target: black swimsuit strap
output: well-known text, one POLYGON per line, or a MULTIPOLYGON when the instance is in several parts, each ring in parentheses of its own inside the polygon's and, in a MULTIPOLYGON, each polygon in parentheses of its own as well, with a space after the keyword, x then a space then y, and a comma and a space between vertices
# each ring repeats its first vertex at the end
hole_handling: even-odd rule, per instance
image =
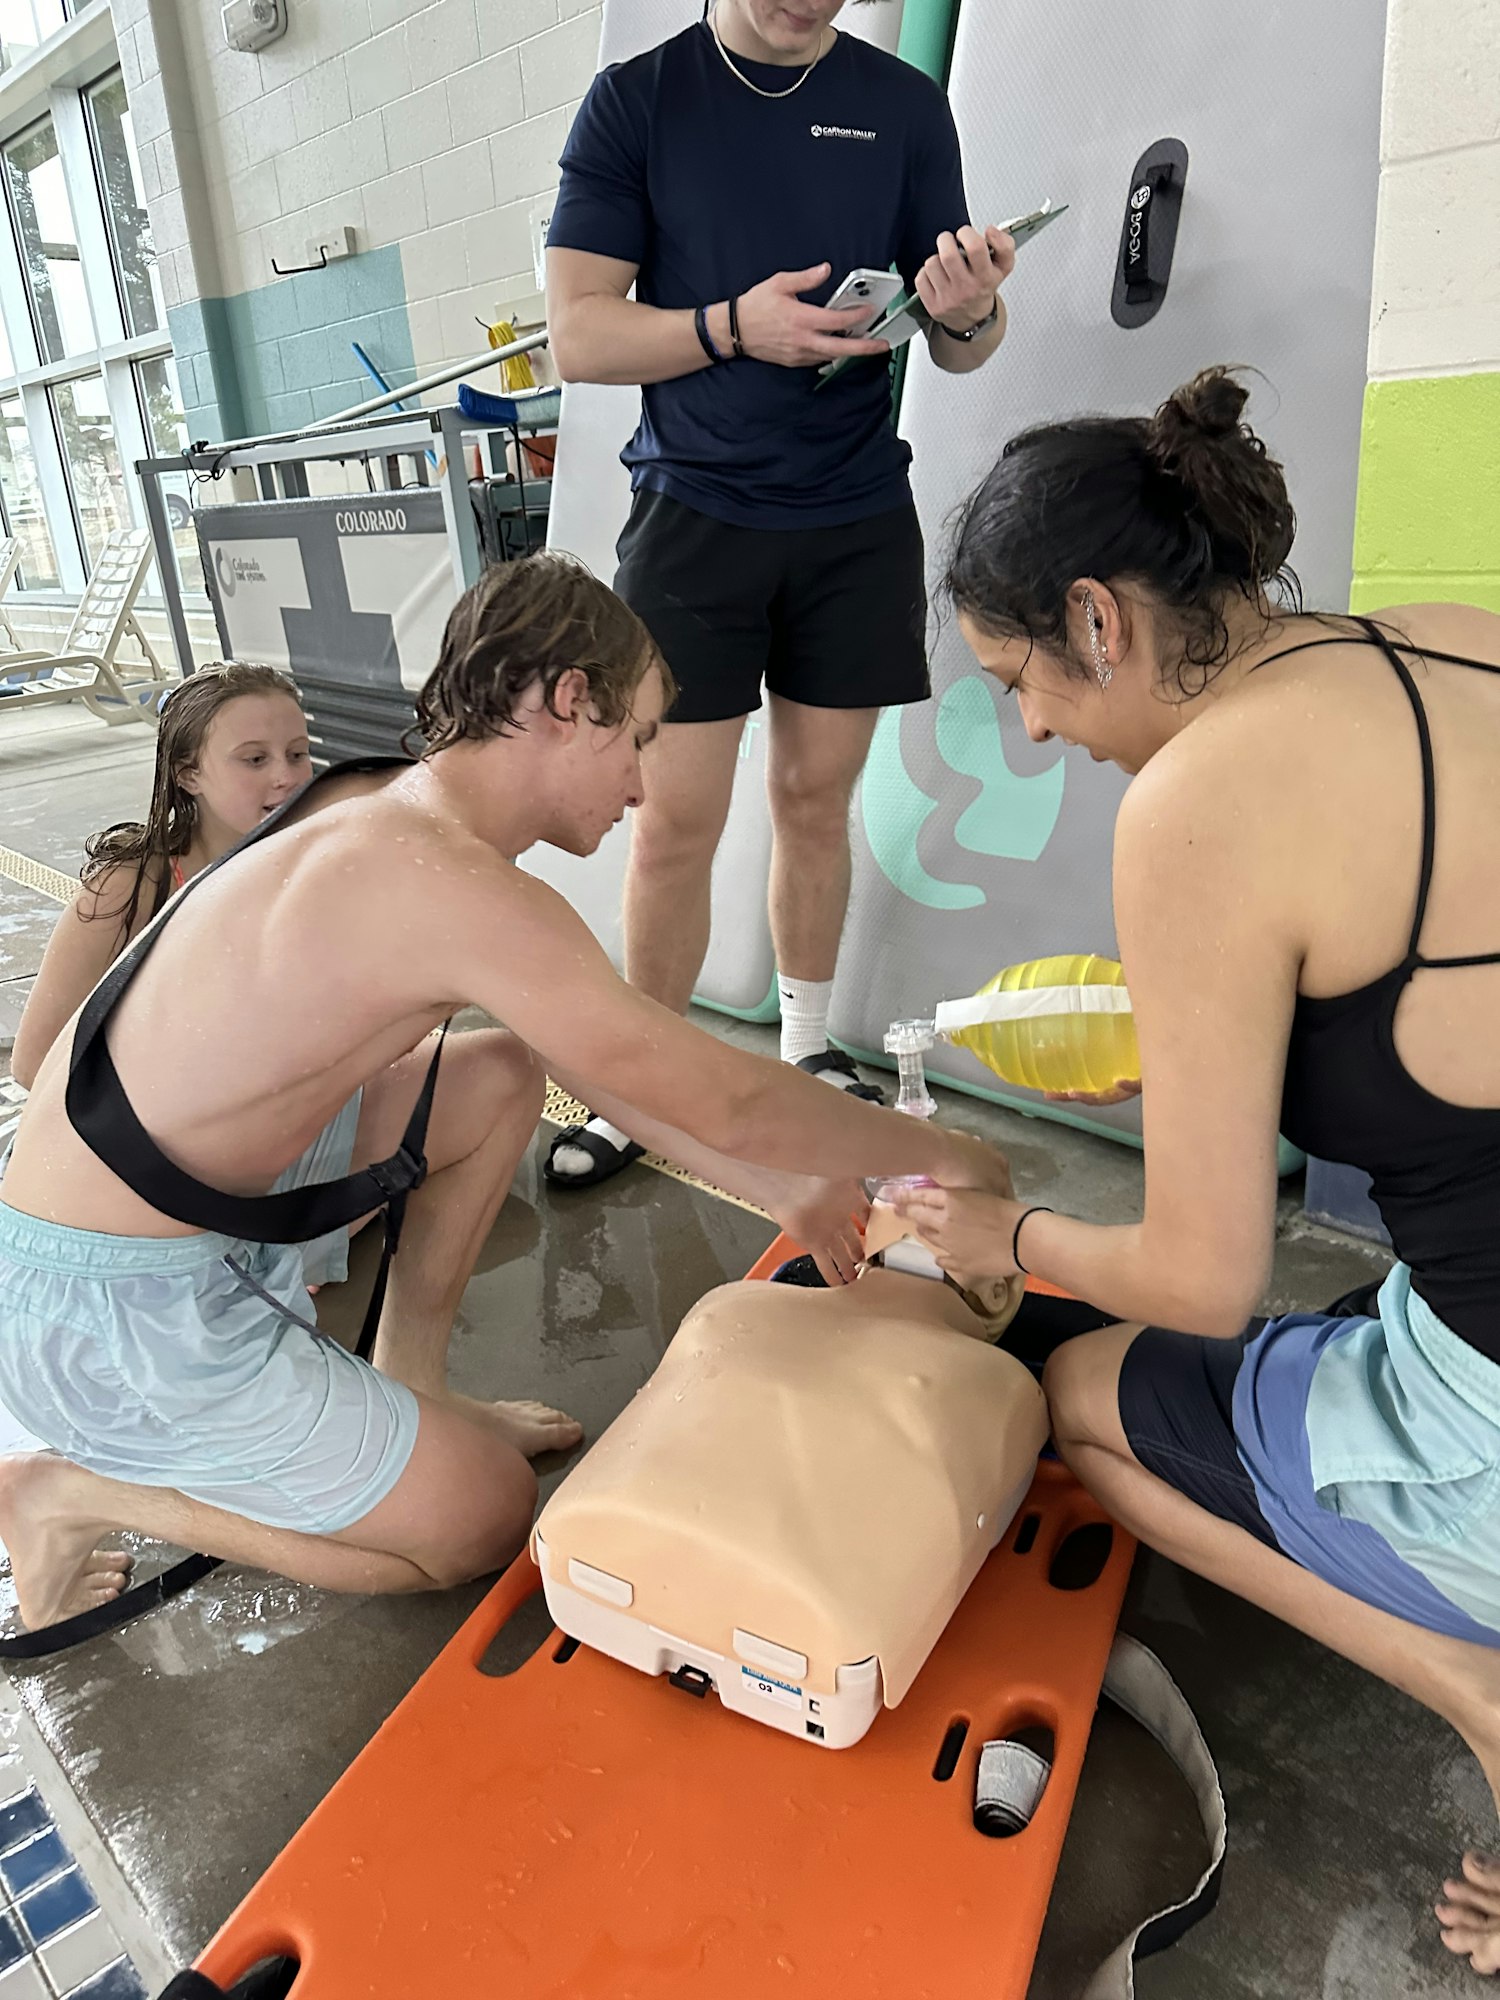
POLYGON ((120 1081, 103 1032, 108 1018, 186 896, 235 855, 274 832, 292 808, 304 804, 316 788, 335 776, 404 767, 408 760, 382 756, 331 766, 209 867, 193 877, 107 973, 81 1011, 73 1042, 65 1101, 69 1121, 94 1154, 136 1193, 161 1213, 191 1226, 257 1242, 304 1242, 346 1226, 417 1187, 425 1174, 424 1145, 443 1043, 441 1036, 398 1151, 387 1159, 333 1181, 256 1196, 235 1195, 206 1185, 171 1161, 141 1123, 120 1081))
POLYGON ((1406 652, 1421 658, 1470 667, 1483 672, 1500 674, 1500 663, 1482 661, 1468 656, 1456 655, 1427 647, 1420 647, 1409 641, 1390 638, 1372 621, 1350 613, 1365 635, 1338 634, 1302 641, 1274 652, 1255 662, 1254 670, 1304 651, 1333 645, 1372 644, 1387 654, 1406 652))
POLYGON ((1303 641, 1273 653, 1255 664, 1259 667, 1306 650, 1335 644, 1368 643, 1380 650, 1394 669, 1411 704, 1418 733, 1423 785, 1423 845, 1419 886, 1407 955, 1402 968, 1408 975, 1416 968, 1450 969, 1500 963, 1500 952, 1445 959, 1424 959, 1420 952, 1420 939, 1425 919, 1435 861, 1435 768, 1428 717, 1416 683, 1401 653, 1500 675, 1500 663, 1488 662, 1417 645, 1388 635, 1370 618, 1354 616, 1364 639, 1346 633, 1303 641))
POLYGON ((1373 621, 1361 617, 1356 620, 1371 642, 1381 650, 1395 671, 1411 705, 1417 728, 1423 785, 1422 814, 1423 818, 1422 851, 1418 890, 1407 952, 1407 964, 1414 967, 1420 960, 1420 944, 1435 863, 1436 801, 1435 766, 1429 721, 1415 680, 1396 647, 1373 621))

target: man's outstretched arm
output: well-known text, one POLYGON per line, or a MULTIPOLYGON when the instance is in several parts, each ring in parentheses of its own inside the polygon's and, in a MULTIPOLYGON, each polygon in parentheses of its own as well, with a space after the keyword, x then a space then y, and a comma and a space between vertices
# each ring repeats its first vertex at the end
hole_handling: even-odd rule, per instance
POLYGON ((553 1080, 575 1095, 586 1097, 591 1111, 616 1125, 635 1140, 721 1190, 766 1211, 788 1235, 813 1254, 826 1280, 851 1281, 864 1254, 860 1232, 869 1208, 861 1181, 851 1176, 824 1179, 749 1164, 701 1144, 684 1133, 642 1114, 636 1107, 581 1078, 553 1068, 553 1080))
POLYGON ((553 1075, 627 1131, 682 1158, 684 1139, 725 1160, 810 1180, 850 1180, 865 1175, 927 1174, 944 1185, 982 1186, 1009 1193, 1003 1157, 977 1141, 860 1102, 778 1061, 748 1054, 696 1028, 623 982, 584 923, 560 895, 536 879, 508 869, 502 922, 498 922, 492 891, 476 883, 473 907, 456 913, 453 935, 463 940, 462 991, 533 1047, 553 1075))

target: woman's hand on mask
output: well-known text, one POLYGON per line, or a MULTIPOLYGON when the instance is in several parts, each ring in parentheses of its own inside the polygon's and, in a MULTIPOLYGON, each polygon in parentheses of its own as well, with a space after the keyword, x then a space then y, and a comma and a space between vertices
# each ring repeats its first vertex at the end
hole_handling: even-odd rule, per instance
POLYGON ((894 1203, 896 1210, 916 1228, 922 1241, 933 1253, 942 1268, 961 1283, 988 1278, 1008 1278, 1019 1270, 1010 1251, 1016 1226, 1027 1205, 1006 1197, 974 1189, 933 1187, 899 1190, 894 1203))

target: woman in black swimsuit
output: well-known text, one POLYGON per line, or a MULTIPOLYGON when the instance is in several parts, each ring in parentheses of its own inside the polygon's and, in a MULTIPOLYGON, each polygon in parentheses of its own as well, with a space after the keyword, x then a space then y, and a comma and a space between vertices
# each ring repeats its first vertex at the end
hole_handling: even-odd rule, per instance
MULTIPOLYGON (((1146 1153, 1144 1221, 1111 1229, 986 1195, 932 1189, 908 1206, 945 1262, 999 1277, 1025 1267, 1122 1322, 1059 1348, 1046 1375, 1057 1440, 1068 1463, 1122 1523, 1172 1558, 1270 1610, 1424 1702, 1462 1732, 1500 1800, 1500 870, 1500 617, 1454 605, 1404 605, 1365 619, 1301 613, 1287 571, 1295 524, 1280 468, 1241 421, 1246 391, 1218 369, 1180 390, 1151 418, 1051 425, 1014 439, 966 512, 951 561, 949 588, 978 661, 1017 702, 1032 740, 1057 736, 1137 775, 1116 823, 1114 893, 1119 940, 1140 1041, 1146 1153), (1278 1131, 1313 1153, 1366 1169, 1399 1260, 1368 1312, 1251 1320, 1271 1271, 1278 1131)), ((1485 1973, 1500 1970, 1500 1865, 1471 1853, 1437 1905, 1445 1944, 1485 1973)))

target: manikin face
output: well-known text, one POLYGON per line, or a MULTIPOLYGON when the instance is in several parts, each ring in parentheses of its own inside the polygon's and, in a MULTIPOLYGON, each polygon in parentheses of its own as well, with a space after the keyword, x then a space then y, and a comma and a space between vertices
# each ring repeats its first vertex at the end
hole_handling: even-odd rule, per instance
POLYGON ((309 741, 304 713, 292 695, 269 690, 235 696, 219 708, 208 725, 195 768, 180 775, 181 787, 195 796, 207 831, 237 838, 249 832, 307 782, 311 774, 309 741))

